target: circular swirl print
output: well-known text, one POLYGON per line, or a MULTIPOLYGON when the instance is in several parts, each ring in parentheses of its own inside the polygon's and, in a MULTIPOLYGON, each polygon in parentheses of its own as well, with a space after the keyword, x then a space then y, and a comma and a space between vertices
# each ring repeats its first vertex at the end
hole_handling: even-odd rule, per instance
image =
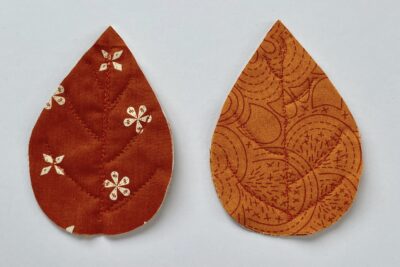
POLYGON ((305 235, 314 233, 329 226, 338 220, 350 207, 356 194, 362 167, 361 148, 360 139, 356 124, 349 110, 339 94, 324 73, 305 50, 281 23, 277 22, 268 34, 240 76, 225 103, 213 137, 211 152, 211 166, 214 184, 222 204, 229 214, 241 225, 258 232, 273 235, 305 235))

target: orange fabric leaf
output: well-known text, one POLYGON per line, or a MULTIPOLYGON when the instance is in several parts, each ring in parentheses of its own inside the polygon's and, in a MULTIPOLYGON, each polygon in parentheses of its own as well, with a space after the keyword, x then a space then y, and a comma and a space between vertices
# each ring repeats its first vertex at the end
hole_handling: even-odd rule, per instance
POLYGON ((336 222, 349 208, 356 194, 362 167, 362 161, 360 139, 356 124, 349 110, 343 100, 325 74, 279 20, 267 35, 241 74, 226 100, 213 136, 211 151, 211 166, 213 179, 219 198, 227 212, 240 224, 257 232, 273 235, 305 235, 314 233, 336 222))
POLYGON ((55 223, 69 232, 79 234, 117 234, 129 231, 142 225, 152 218, 161 205, 171 178, 173 156, 171 134, 165 117, 155 95, 127 46, 110 26, 82 58, 60 85, 43 110, 32 132, 29 148, 30 170, 32 186, 37 200, 41 208, 55 223))

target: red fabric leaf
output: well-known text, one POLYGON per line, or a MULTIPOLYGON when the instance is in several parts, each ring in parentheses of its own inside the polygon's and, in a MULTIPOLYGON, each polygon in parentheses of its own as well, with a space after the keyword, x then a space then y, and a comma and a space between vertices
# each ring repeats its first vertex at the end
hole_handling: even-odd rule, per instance
POLYGON ((110 26, 83 57, 64 80, 41 114, 33 130, 29 147, 30 170, 32 186, 37 200, 42 209, 56 224, 70 232, 78 234, 119 234, 135 229, 151 219, 162 203, 171 177, 173 158, 171 134, 165 117, 155 95, 127 46, 114 30, 110 26))

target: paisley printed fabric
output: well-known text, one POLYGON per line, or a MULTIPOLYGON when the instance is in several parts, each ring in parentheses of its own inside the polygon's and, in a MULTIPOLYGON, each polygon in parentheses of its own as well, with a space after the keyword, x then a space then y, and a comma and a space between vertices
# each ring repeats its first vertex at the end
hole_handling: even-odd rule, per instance
POLYGON ((213 136, 211 151, 211 166, 213 179, 220 201, 230 216, 242 225, 257 232, 273 235, 305 235, 314 233, 333 224, 350 208, 356 194, 362 167, 361 149, 359 133, 355 122, 347 106, 325 74, 282 23, 278 21, 269 32, 241 74, 226 100, 213 136))

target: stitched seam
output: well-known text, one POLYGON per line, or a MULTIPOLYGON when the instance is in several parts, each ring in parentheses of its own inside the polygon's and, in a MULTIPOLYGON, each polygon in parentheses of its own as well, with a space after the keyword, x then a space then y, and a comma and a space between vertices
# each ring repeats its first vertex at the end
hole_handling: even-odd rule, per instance
POLYGON ((128 81, 124 87, 118 95, 113 102, 109 103, 108 107, 109 111, 110 111, 114 110, 117 105, 119 104, 122 99, 122 96, 128 91, 129 87, 130 84, 133 79, 134 81, 134 77, 133 76, 129 78, 128 81))
POLYGON ((255 198, 266 205, 269 206, 286 214, 289 218, 293 216, 285 210, 278 207, 264 200, 259 197, 251 190, 245 185, 244 185, 240 182, 238 182, 239 186, 240 184, 242 188, 253 197, 255 198))
MULTIPOLYGON (((64 171, 64 176, 69 178, 80 190, 92 198, 98 200, 100 199, 100 197, 95 195, 90 192, 76 180, 71 176, 65 173, 65 169, 64 171)), ((45 145, 47 148, 48 152, 50 155, 54 155, 54 149, 53 151, 49 143, 46 143, 45 145)))
MULTIPOLYGON (((100 138, 87 124, 79 115, 76 111, 72 102, 71 103, 71 99, 69 98, 66 104, 68 106, 69 112, 67 110, 67 113, 71 114, 79 123, 86 131, 90 136, 98 141, 100 141, 100 138)), ((66 97, 68 94, 67 92, 66 97)))
POLYGON ((134 145, 139 136, 140 135, 134 135, 123 148, 114 156, 104 163, 107 164, 108 164, 116 160, 126 153, 128 150, 129 152, 130 147, 134 145))
MULTIPOLYGON (((281 74, 282 79, 280 80, 282 88, 282 111, 283 117, 282 132, 283 138, 282 143, 283 141, 284 161, 285 168, 284 172, 286 185, 286 191, 285 189, 286 197, 286 208, 288 211, 289 204, 289 196, 288 192, 289 188, 288 181, 289 158, 288 156, 286 135, 287 135, 286 129, 288 124, 288 118, 285 104, 284 93, 285 90, 284 85, 284 60, 286 56, 286 45, 285 40, 283 37, 282 40, 285 45, 285 46, 282 47, 283 51, 282 52, 281 71, 280 76, 281 74)), ((288 212, 290 214, 289 216, 289 220, 293 219, 292 218, 292 215, 288 212)))
MULTIPOLYGON (((108 96, 108 92, 110 89, 110 68, 105 69, 105 86, 103 86, 103 94, 102 109, 103 107, 102 119, 101 148, 101 170, 99 174, 100 182, 104 181, 106 178, 105 162, 106 152, 106 134, 108 122, 107 106, 108 96)), ((102 215, 103 211, 106 210, 105 205, 105 199, 102 199, 100 209, 98 215, 101 232, 104 232, 103 216, 102 215)), ((105 195, 105 188, 101 187, 100 191, 103 196, 105 195)))
POLYGON ((68 177, 77 187, 81 189, 82 193, 83 192, 92 198, 96 200, 100 200, 101 199, 100 197, 93 194, 88 191, 75 179, 71 176, 65 173, 64 176, 68 177))
POLYGON ((314 166, 311 166, 311 169, 304 175, 301 178, 294 180, 291 184, 295 183, 300 180, 302 180, 312 172, 316 169, 317 169, 326 162, 327 158, 329 158, 329 157, 335 149, 339 146, 340 142, 340 137, 342 136, 342 132, 337 142, 336 143, 332 148, 332 149, 328 151, 328 153, 323 156, 321 160, 314 166))

